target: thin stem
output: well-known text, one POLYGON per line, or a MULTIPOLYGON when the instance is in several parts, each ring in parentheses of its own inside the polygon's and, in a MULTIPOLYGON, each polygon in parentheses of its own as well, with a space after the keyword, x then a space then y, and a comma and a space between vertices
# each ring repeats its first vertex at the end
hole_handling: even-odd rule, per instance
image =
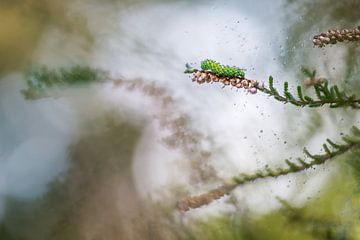
MULTIPOLYGON (((322 106, 328 104, 332 105, 337 104, 343 104, 345 100, 335 99, 329 100, 323 99, 325 100, 308 101, 300 99, 299 100, 286 98, 286 97, 281 95, 278 93, 274 93, 269 89, 263 86, 257 86, 256 88, 260 91, 273 97, 277 100, 286 104, 286 103, 290 103, 294 105, 303 107, 310 106, 322 106)), ((347 99, 346 101, 346 105, 349 106, 354 109, 360 109, 360 99, 347 99)))

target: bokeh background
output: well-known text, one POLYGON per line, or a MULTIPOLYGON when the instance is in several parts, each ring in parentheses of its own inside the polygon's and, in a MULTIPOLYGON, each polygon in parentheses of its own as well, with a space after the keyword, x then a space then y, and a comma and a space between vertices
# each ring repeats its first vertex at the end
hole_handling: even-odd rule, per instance
POLYGON ((305 172, 283 177, 254 182, 238 188, 230 195, 201 208, 182 213, 176 207, 177 201, 185 196, 203 193, 242 173, 251 173, 268 166, 275 168, 282 165, 285 158, 303 157, 303 146, 316 154, 327 137, 338 141, 354 125, 359 126, 358 114, 350 109, 301 109, 276 102, 261 94, 249 95, 244 92, 215 85, 197 86, 183 72, 185 63, 199 64, 202 59, 212 58, 226 64, 243 67, 250 78, 265 81, 271 74, 279 87, 286 80, 293 86, 305 84, 301 68, 316 69, 319 75, 353 93, 359 92, 359 43, 340 44, 322 49, 312 47, 312 36, 332 28, 354 27, 360 24, 360 2, 354 0, 334 1, 327 0, 311 1, 276 0, 272 1, 222 1, 62 0, 0 0, 0 239, 42 240, 57 239, 75 240, 126 239, 360 239, 359 154, 355 152, 305 172), (42 64, 54 69, 83 65, 104 71, 109 77, 85 86, 59 89, 40 99, 26 99, 21 91, 27 87, 25 72, 42 64))

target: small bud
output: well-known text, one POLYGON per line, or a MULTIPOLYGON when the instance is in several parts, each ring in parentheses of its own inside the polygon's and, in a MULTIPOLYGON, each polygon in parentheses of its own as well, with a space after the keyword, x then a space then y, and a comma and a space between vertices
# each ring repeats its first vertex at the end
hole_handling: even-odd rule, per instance
POLYGON ((247 87, 249 84, 249 82, 248 81, 244 79, 244 80, 241 81, 241 83, 243 87, 247 87))
POLYGON ((311 77, 310 79, 309 77, 305 79, 304 78, 304 82, 303 80, 305 86, 309 86, 313 85, 313 81, 311 77))
POLYGON ((250 92, 252 94, 256 94, 257 93, 257 89, 254 87, 251 88, 247 91, 250 92))
POLYGON ((219 81, 217 76, 214 75, 210 75, 211 81, 218 82, 219 81))
POLYGON ((206 82, 210 83, 211 82, 212 82, 210 75, 208 74, 205 78, 206 82))
POLYGON ((259 83, 259 86, 260 88, 264 88, 265 87, 265 83, 263 82, 262 81, 260 85, 259 83))
POLYGON ((326 44, 329 44, 330 42, 330 38, 324 38, 323 42, 326 44))
POLYGON ((205 79, 199 78, 198 81, 199 84, 201 84, 205 83, 205 79))

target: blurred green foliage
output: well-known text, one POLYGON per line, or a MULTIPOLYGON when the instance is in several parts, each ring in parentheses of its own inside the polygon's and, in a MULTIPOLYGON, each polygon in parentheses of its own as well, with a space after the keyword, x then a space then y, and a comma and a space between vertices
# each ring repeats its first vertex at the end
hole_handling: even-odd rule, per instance
POLYGON ((46 91, 56 88, 63 88, 71 86, 74 87, 84 85, 101 80, 105 76, 101 72, 92 68, 85 66, 76 65, 70 68, 62 68, 54 70, 50 69, 45 66, 38 68, 31 68, 25 75, 27 83, 27 89, 22 90, 22 93, 26 99, 36 99, 42 97, 48 96, 46 91))

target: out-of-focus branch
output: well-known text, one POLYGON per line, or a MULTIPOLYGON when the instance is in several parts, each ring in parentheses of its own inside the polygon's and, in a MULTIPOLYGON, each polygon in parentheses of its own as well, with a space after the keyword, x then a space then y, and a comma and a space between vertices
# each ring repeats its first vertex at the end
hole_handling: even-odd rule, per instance
POLYGON ((268 168, 250 175, 246 174, 241 174, 240 176, 233 178, 232 183, 223 185, 206 193, 196 196, 188 196, 179 201, 178 208, 182 211, 187 211, 193 208, 198 208, 208 204, 232 192, 237 187, 254 181, 259 179, 270 178, 274 178, 288 174, 300 172, 318 165, 324 164, 325 162, 356 148, 360 148, 360 130, 354 126, 352 129, 352 135, 343 137, 344 144, 337 144, 327 138, 327 144, 323 144, 324 154, 316 155, 311 154, 304 148, 304 153, 312 160, 307 163, 304 159, 298 158, 296 163, 285 159, 286 167, 273 170, 268 168))

